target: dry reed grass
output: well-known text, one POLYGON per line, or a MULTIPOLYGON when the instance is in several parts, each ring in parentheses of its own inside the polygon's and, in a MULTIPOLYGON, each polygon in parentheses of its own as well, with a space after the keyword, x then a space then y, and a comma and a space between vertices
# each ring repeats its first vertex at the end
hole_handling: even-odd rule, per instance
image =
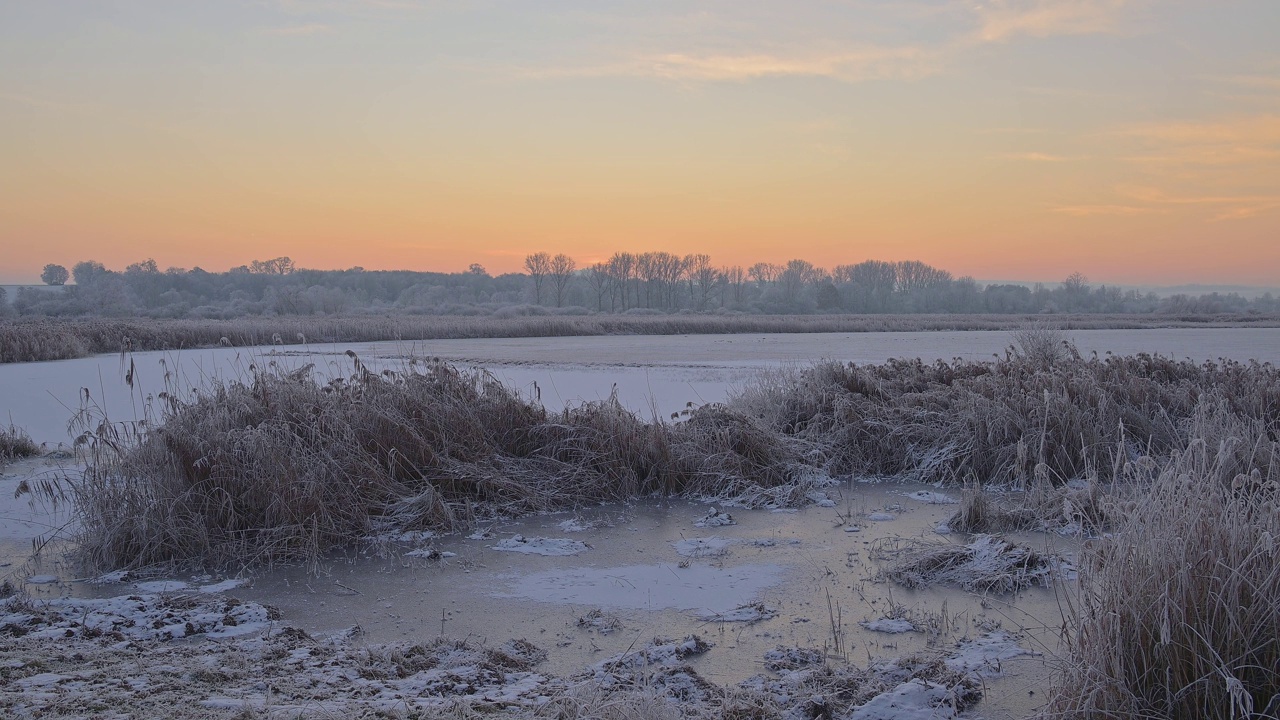
MULTIPOLYGON (((969 330, 1016 330, 1035 318, 1008 315, 685 315, 627 316, 602 314, 583 316, 551 315, 509 317, 491 316, 419 316, 409 315, 244 317, 231 320, 203 319, 66 319, 32 318, 0 319, 0 363, 65 359, 120 351, 126 346, 134 350, 168 350, 225 345, 238 347, 337 342, 406 341, 461 338, 762 333, 969 330)), ((1264 316, 1202 317, 1184 321, 1167 317, 1083 314, 1054 316, 1057 328, 1084 329, 1189 326, 1276 326, 1280 319, 1264 316)))
POLYGON ((96 566, 133 567, 183 560, 235 565, 315 558, 328 547, 392 529, 459 529, 481 519, 659 494, 732 498, 747 504, 802 503, 812 474, 801 462, 802 443, 762 429, 756 421, 718 405, 698 408, 682 424, 646 423, 611 399, 552 413, 514 394, 490 375, 437 362, 372 375, 355 357, 355 375, 323 383, 313 378, 310 366, 291 372, 253 369, 252 378, 219 386, 186 402, 161 393, 167 405, 161 424, 150 432, 131 436, 101 422, 77 441, 92 450, 93 461, 75 489, 85 548, 96 566))
POLYGON ((1042 357, 1012 351, 993 362, 894 360, 878 366, 826 363, 796 372, 775 374, 746 389, 729 405, 790 437, 801 438, 825 449, 832 474, 899 476, 927 482, 961 482, 1031 489, 1039 472, 1051 486, 1073 479, 1124 480, 1144 457, 1165 457, 1192 438, 1230 426, 1237 437, 1255 437, 1258 441, 1233 445, 1234 466, 1258 467, 1267 479, 1280 478, 1276 441, 1280 436, 1280 370, 1268 363, 1224 361, 1199 364, 1143 354, 1127 357, 1083 358, 1069 346, 1046 366, 1042 357))
POLYGON ((0 468, 7 462, 21 458, 32 457, 41 454, 41 449, 24 430, 12 425, 6 426, 0 426, 0 468))
POLYGON ((1235 440, 1214 445, 1197 439, 1165 466, 1149 470, 1156 476, 1146 492, 1127 502, 1112 534, 1091 542, 1081 560, 1079 592, 1070 617, 1069 660, 1043 716, 1057 718, 1280 718, 1280 483, 1256 470, 1232 473, 1238 465, 1235 444, 1249 444, 1246 436, 1235 440))

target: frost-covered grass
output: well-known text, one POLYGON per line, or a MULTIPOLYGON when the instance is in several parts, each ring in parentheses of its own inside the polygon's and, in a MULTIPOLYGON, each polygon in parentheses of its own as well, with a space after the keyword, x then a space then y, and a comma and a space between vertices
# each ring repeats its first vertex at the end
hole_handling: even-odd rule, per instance
POLYGON ((1231 462, 1235 468, 1258 469, 1268 478, 1280 478, 1280 455, 1275 451, 1280 432, 1280 369, 1268 363, 1228 361, 1197 363, 1147 355, 1082 358, 1073 347, 1049 345, 1062 351, 1014 348, 993 362, 894 360, 877 366, 826 362, 809 368, 764 376, 731 403, 733 408, 785 436, 804 440, 826 451, 825 466, 831 473, 900 477, 926 482, 969 483, 1030 489, 1037 481, 1056 486, 1077 478, 1124 482, 1144 458, 1164 458, 1198 436, 1213 444, 1230 435, 1250 440, 1233 446, 1231 462))
POLYGON ((1110 535, 1091 541, 1081 559, 1078 594, 1069 619, 1069 659, 1044 716, 1053 718, 1135 717, 1190 718, 1280 718, 1280 525, 1280 483, 1257 472, 1233 473, 1233 445, 1248 439, 1238 438, 1216 446, 1197 441, 1173 461, 1152 471, 1156 476, 1146 491, 1125 502, 1110 535))
POLYGON ((38 456, 41 452, 40 448, 23 429, 10 425, 8 426, 0 426, 0 468, 8 461, 21 458, 38 456))
MULTIPOLYGON (((804 443, 761 428, 757 421, 722 406, 702 406, 678 424, 643 421, 612 399, 553 413, 520 397, 487 374, 437 363, 373 375, 356 359, 352 377, 321 383, 305 368, 289 373, 263 371, 185 402, 162 395, 167 404, 162 426, 136 435, 110 425, 98 426, 81 437, 95 458, 75 488, 83 535, 80 543, 95 564, 108 568, 137 567, 173 561, 235 566, 310 559, 330 548, 383 532, 462 529, 480 520, 652 495, 729 498, 743 504, 798 505, 822 477, 804 462, 804 443)), ((531 543, 507 543, 502 548, 528 552, 531 543)))

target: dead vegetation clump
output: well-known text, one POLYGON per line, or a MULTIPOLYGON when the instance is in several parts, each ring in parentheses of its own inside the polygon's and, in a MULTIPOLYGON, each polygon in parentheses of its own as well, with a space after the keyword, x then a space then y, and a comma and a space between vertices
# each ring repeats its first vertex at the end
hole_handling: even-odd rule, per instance
POLYGON ((7 462, 18 459, 37 456, 41 454, 41 449, 24 430, 12 425, 7 426, 0 426, 0 468, 7 462))
POLYGON ((518 396, 487 373, 435 362, 398 372, 370 373, 352 353, 355 374, 323 383, 314 379, 308 366, 292 372, 253 369, 250 379, 216 387, 187 401, 163 393, 164 417, 148 433, 128 434, 105 422, 86 432, 78 442, 90 448, 93 460, 74 490, 84 535, 81 545, 99 567, 137 567, 174 561, 242 565, 314 558, 329 547, 391 530, 457 530, 480 520, 651 495, 731 498, 743 504, 801 503, 814 477, 801 458, 802 442, 761 429, 757 421, 721 406, 702 407, 680 424, 642 421, 612 398, 552 413, 518 396))
POLYGON ((1082 358, 1073 346, 1052 341, 1026 349, 1012 349, 993 362, 894 360, 878 365, 824 363, 802 370, 768 375, 733 399, 729 405, 784 435, 804 439, 820 450, 831 474, 891 476, 927 482, 971 483, 1029 489, 1040 471, 1052 486, 1087 477, 1106 484, 1131 477, 1144 457, 1163 458, 1185 445, 1191 437, 1205 437, 1204 422, 1235 437, 1261 438, 1260 442, 1237 445, 1232 451, 1238 466, 1257 467, 1266 479, 1280 479, 1280 369, 1268 363, 1229 361, 1197 363, 1147 355, 1082 358))
POLYGON ((1069 618, 1069 659, 1044 715, 1053 718, 1129 717, 1196 718, 1280 718, 1280 483, 1257 470, 1228 474, 1223 469, 1235 467, 1239 445, 1249 445, 1247 437, 1215 445, 1198 440, 1161 469, 1146 493, 1125 502, 1111 534, 1090 542, 1082 556, 1078 595, 1069 618))
POLYGON ((955 585, 972 592, 1008 593, 1036 584, 1048 586, 1058 561, 1055 557, 995 536, 981 536, 967 546, 896 537, 879 539, 873 542, 870 549, 871 558, 883 564, 882 576, 910 588, 920 588, 938 584, 955 585))

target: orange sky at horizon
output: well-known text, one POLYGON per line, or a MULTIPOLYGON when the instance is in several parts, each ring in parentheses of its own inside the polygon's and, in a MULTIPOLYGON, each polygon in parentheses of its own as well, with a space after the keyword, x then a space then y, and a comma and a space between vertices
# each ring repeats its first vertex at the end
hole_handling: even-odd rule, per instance
POLYGON ((605 10, 587 2, 450 7, 429 3, 346 0, 233 3, 211 7, 115 0, 81 13, 55 2, 0 10, 0 282, 33 282, 44 264, 97 260, 115 269, 149 257, 166 266, 216 270, 287 254, 301 267, 459 271, 478 261, 493 274, 516 271, 531 251, 565 252, 584 267, 617 251, 707 252, 718 266, 804 259, 827 268, 869 259, 921 260, 963 277, 1055 282, 1078 270, 1097 283, 1140 285, 1199 283, 1280 286, 1280 59, 1265 28, 1280 27, 1280 6, 1258 0, 1208 8, 1190 1, 1038 0, 807 3, 788 13, 764 3, 620 3, 605 10))

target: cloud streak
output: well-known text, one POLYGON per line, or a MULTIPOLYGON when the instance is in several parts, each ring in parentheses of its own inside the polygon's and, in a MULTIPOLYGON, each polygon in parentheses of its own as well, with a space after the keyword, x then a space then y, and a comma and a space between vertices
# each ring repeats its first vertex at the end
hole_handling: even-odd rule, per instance
POLYGON ((328 34, 333 32, 333 28, 329 25, 321 23, 308 23, 306 24, 264 29, 263 33, 268 35, 286 37, 302 37, 328 34))
POLYGON ((1043 38, 1055 36, 1107 33, 1116 32, 1121 25, 1123 14, 1131 3, 1126 0, 989 0, 974 9, 980 24, 975 36, 977 40, 986 43, 1005 42, 1020 36, 1043 38))

